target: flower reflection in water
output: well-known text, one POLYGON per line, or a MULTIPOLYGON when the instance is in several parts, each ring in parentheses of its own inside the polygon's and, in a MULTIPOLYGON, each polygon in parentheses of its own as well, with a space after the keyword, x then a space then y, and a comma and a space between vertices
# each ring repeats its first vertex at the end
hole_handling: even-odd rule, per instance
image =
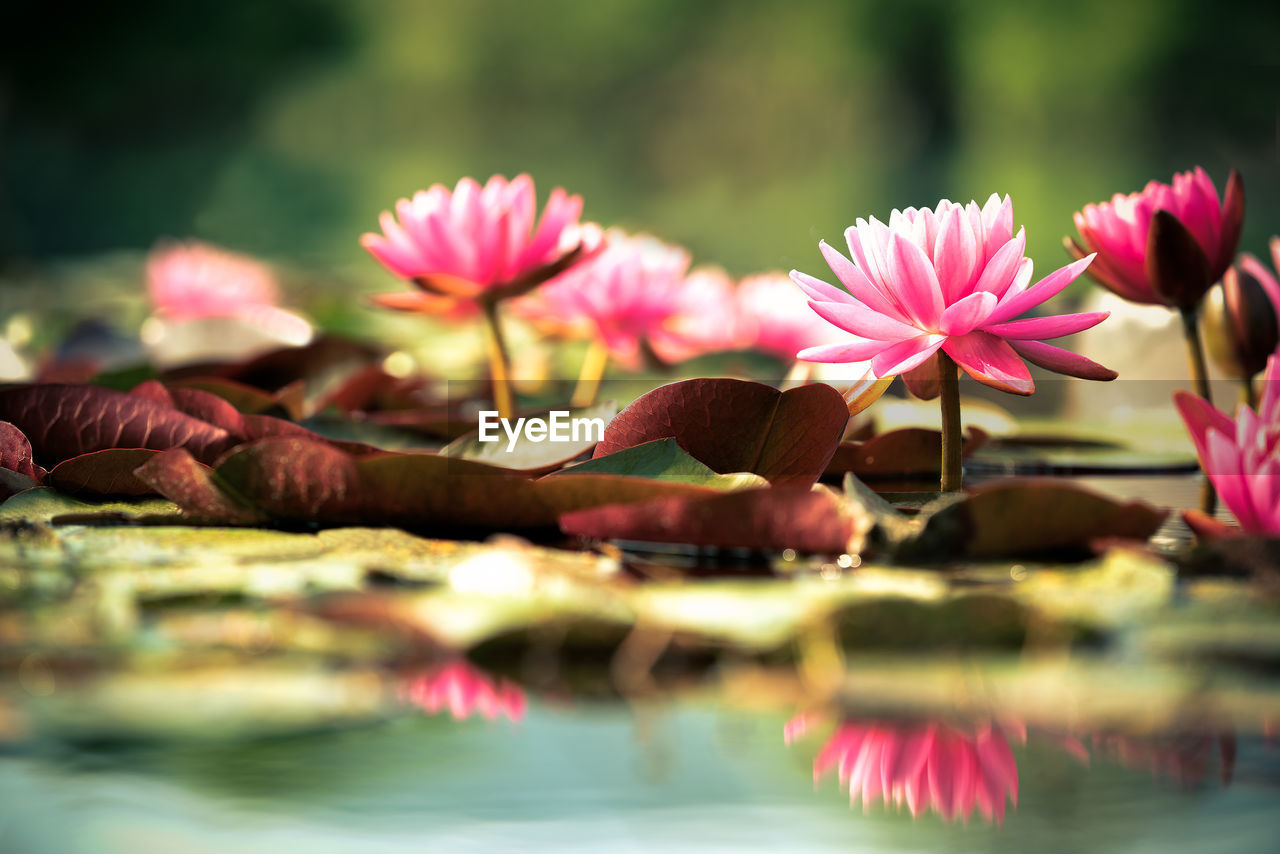
MULTIPOLYGON (((1002 822, 1007 799, 1016 807, 1018 794, 1018 773, 1008 735, 1025 740, 1024 729, 987 724, 964 728, 938 722, 900 722, 844 720, 814 759, 815 782, 836 767, 840 784, 848 788, 851 803, 860 798, 866 810, 879 798, 885 806, 906 807, 915 818, 931 810, 948 822, 960 818, 967 821, 975 810, 988 822, 1002 822)), ((807 729, 810 719, 799 716, 787 725, 785 735, 789 744, 807 729)))
POLYGON ((454 720, 463 720, 478 714, 489 721, 504 717, 516 722, 523 718, 526 706, 526 696, 521 688, 505 679, 490 677, 461 658, 406 682, 401 689, 401 696, 404 701, 420 708, 429 715, 437 715, 447 710, 454 720))
POLYGON ((1230 732, 1215 734, 1200 732, 1141 738, 1106 734, 1094 735, 1093 742, 1095 754, 1103 755, 1130 769, 1149 769, 1153 776, 1171 779, 1188 788, 1202 784, 1210 776, 1216 752, 1218 760, 1218 778, 1223 787, 1230 785, 1233 776, 1237 748, 1235 735, 1230 732))
MULTIPOLYGON (((931 721, 844 720, 840 723, 814 758, 813 771, 815 784, 834 768, 841 786, 848 789, 851 804, 861 799, 865 812, 876 801, 908 810, 915 819, 927 812, 936 813, 949 823, 959 819, 967 822, 975 810, 987 823, 1002 823, 1007 802, 1017 808, 1020 778, 1010 742, 1027 743, 1027 726, 1014 721, 988 722, 965 725, 931 721)), ((1086 767, 1091 764, 1091 757, 1104 758, 1131 769, 1149 769, 1154 776, 1171 779, 1189 788, 1208 781, 1216 760, 1219 781, 1224 788, 1232 782, 1237 748, 1234 733, 1200 731, 1141 737, 1101 732, 1083 740, 1072 734, 1038 731, 1041 736, 1086 767)), ((789 720, 784 729, 784 740, 791 746, 825 717, 817 713, 802 713, 789 720)))

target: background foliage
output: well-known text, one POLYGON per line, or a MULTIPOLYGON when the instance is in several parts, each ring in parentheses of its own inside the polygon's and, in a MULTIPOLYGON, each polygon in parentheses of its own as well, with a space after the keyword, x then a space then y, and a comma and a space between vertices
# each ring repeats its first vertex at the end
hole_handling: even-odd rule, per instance
POLYGON ((1260 252, 1266 236, 1280 230, 1280 169, 1277 165, 1277 94, 1280 90, 1280 7, 1268 2, 1208 3, 1174 0, 995 3, 922 0, 882 3, 799 0, 785 4, 736 0, 374 1, 292 0, 188 5, 148 0, 126 4, 28 4, 8 12, 9 41, 0 56, 0 265, 25 268, 53 259, 150 245, 159 237, 193 235, 313 269, 375 275, 355 240, 395 198, 436 181, 529 170, 544 190, 557 183, 585 195, 587 217, 651 230, 736 273, 817 263, 816 239, 835 236, 858 215, 885 215, 893 207, 1011 192, 1042 267, 1063 259, 1057 244, 1079 206, 1201 163, 1221 185, 1231 165, 1244 172, 1250 199, 1244 248, 1260 252))

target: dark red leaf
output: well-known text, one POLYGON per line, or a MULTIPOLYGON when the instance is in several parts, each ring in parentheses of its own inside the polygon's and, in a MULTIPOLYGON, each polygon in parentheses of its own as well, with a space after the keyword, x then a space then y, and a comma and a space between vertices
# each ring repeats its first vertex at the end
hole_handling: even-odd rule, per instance
POLYGON ((316 404, 337 389, 351 376, 382 357, 376 350, 359 342, 334 336, 322 336, 306 346, 281 348, 239 364, 225 365, 216 364, 194 365, 168 371, 163 378, 167 382, 178 382, 190 379, 212 377, 227 379, 269 392, 283 391, 287 386, 301 381, 305 389, 306 415, 315 411, 316 404))
POLYGON ((216 395, 229 403, 242 413, 271 415, 296 420, 304 417, 304 382, 297 381, 273 392, 268 392, 233 380, 216 377, 194 377, 169 384, 171 388, 182 388, 193 389, 216 395))
POLYGON ((158 454, 137 468, 135 475, 154 490, 180 506, 186 514, 197 519, 232 524, 256 524, 268 521, 265 514, 232 497, 217 481, 212 469, 198 462, 184 449, 175 449, 158 454))
POLYGON ((713 489, 635 477, 568 473, 538 480, 488 465, 436 455, 381 452, 354 455, 325 442, 306 438, 284 437, 261 440, 233 451, 214 471, 178 454, 165 454, 140 467, 137 476, 187 511, 204 518, 241 522, 248 507, 256 518, 335 525, 350 524, 394 525, 416 529, 468 528, 507 529, 551 527, 562 512, 609 503, 641 501, 667 495, 688 497, 716 495, 713 489), (225 496, 223 503, 214 499, 219 492, 225 496))
POLYGON ((1095 542, 1118 539, 1145 541, 1158 530, 1168 513, 1141 502, 1124 503, 1076 485, 1043 478, 1000 481, 978 487, 960 499, 928 514, 918 538, 898 555, 905 559, 950 560, 965 557, 976 559, 1014 558, 1061 551, 1086 552, 1095 542))
MULTIPOLYGON (((921 428, 903 428, 878 435, 861 442, 842 442, 830 462, 824 474, 827 478, 838 478, 849 472, 855 473, 859 478, 872 480, 899 479, 907 480, 939 477, 941 468, 941 435, 940 431, 921 428)), ((963 455, 967 458, 987 442, 987 434, 971 426, 966 432, 963 444, 963 455)))
POLYGON ((825 488, 814 489, 767 487, 702 498, 669 497, 630 505, 611 505, 564 514, 559 521, 565 533, 601 539, 618 539, 761 550, 793 549, 805 553, 844 553, 855 533, 855 519, 836 494, 825 488))
POLYGON ((19 428, 9 422, 0 422, 0 468, 5 472, 0 478, 0 500, 25 489, 38 485, 47 476, 45 470, 34 463, 31 446, 27 438, 19 428))
POLYGON ((663 386, 639 398, 614 418, 593 455, 598 457, 653 440, 672 437, 691 455, 719 473, 754 472, 776 483, 811 484, 820 476, 834 453, 848 419, 848 409, 842 396, 827 384, 812 384, 782 392, 763 384, 741 380, 716 378, 687 380, 663 386))
POLYGON ((35 458, 54 464, 90 452, 115 448, 146 448, 156 450, 184 447, 199 459, 212 460, 237 441, 227 430, 165 406, 146 397, 94 386, 49 384, 20 386, 0 389, 0 419, 10 421, 30 439, 35 458))
POLYGON ((49 484, 63 492, 80 496, 140 496, 153 494, 151 487, 133 474, 135 470, 161 451, 141 449, 108 449, 77 456, 56 465, 49 473, 49 484))

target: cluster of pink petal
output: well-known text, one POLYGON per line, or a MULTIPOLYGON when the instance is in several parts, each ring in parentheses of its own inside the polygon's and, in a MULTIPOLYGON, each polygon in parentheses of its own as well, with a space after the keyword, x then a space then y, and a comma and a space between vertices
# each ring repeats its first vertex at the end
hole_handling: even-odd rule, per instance
POLYGON ((1234 420, 1201 398, 1183 391, 1175 392, 1175 402, 1193 440, 1201 466, 1212 482, 1223 502, 1245 531, 1265 535, 1280 535, 1280 351, 1269 359, 1263 381, 1263 388, 1256 411, 1242 404, 1238 406, 1234 420))
POLYGON ((1224 223, 1226 213, 1215 186, 1203 169, 1197 167, 1192 171, 1175 175, 1171 185, 1151 180, 1141 192, 1114 195, 1110 202, 1088 205, 1074 216, 1074 222, 1086 249, 1097 254, 1091 274, 1120 296, 1136 303, 1166 304, 1166 299, 1159 294, 1147 274, 1146 260, 1151 222, 1156 211, 1163 210, 1175 216, 1188 230, 1202 249, 1211 268, 1211 281, 1216 281, 1229 264, 1236 245, 1224 223))
POLYGON ((809 307, 807 299, 785 273, 761 273, 745 277, 738 286, 737 301, 744 344, 788 361, 795 360, 797 353, 804 348, 822 344, 831 344, 848 339, 848 335, 817 315, 809 307))
POLYGON ((854 337, 846 342, 814 346, 800 352, 799 358, 819 362, 871 361, 872 371, 881 378, 901 374, 919 366, 941 349, 976 380, 1005 391, 1030 395, 1035 386, 1024 359, 1058 373, 1093 379, 1114 379, 1115 373, 1079 355, 1043 342, 1090 328, 1106 318, 1106 312, 1025 318, 1020 317, 1060 293, 1089 265, 1091 258, 1080 259, 1031 285, 1032 262, 1025 257, 1025 232, 1013 233, 1011 200, 992 195, 984 207, 940 202, 935 210, 910 208, 893 212, 887 225, 874 218, 859 221, 845 233, 852 260, 823 242, 819 246, 833 272, 848 291, 794 270, 791 277, 810 298, 815 313, 854 337))
POLYGON ((583 199, 555 187, 535 228, 536 206, 533 178, 522 174, 509 182, 502 176, 492 176, 483 187, 471 178, 462 178, 453 191, 439 184, 397 202, 395 213, 385 212, 380 216, 381 234, 363 234, 362 245, 392 272, 409 280, 445 275, 485 288, 509 283, 554 262, 577 244, 577 229, 583 199))
POLYGON ((535 321, 566 330, 587 330, 605 345, 612 357, 631 369, 641 366, 641 341, 647 341, 657 349, 681 350, 686 346, 670 326, 682 308, 690 258, 686 251, 646 235, 632 236, 613 228, 603 234, 603 250, 542 286, 529 298, 521 301, 517 311, 535 321))
POLYGON ((677 362, 707 353, 748 348, 753 344, 752 324, 740 309, 738 298, 739 292, 733 280, 724 270, 714 267, 700 267, 690 273, 679 291, 671 318, 666 322, 655 343, 658 354, 668 362, 677 362))
POLYGON ((1016 806, 1018 794, 1018 771, 1005 733, 993 724, 981 727, 971 734, 937 723, 906 724, 846 722, 839 727, 814 760, 815 781, 836 767, 841 786, 847 786, 851 803, 861 799, 865 809, 878 799, 885 805, 904 806, 916 817, 931 809, 949 822, 959 818, 967 821, 976 808, 985 820, 1000 822, 1004 817, 1006 797, 1016 806))
POLYGON ((446 709, 455 720, 467 719, 476 714, 491 721, 502 715, 513 721, 522 720, 527 704, 524 693, 519 687, 504 680, 494 680, 465 661, 457 660, 409 683, 402 690, 402 699, 435 716, 446 709))
POLYGON ((275 277, 266 265, 254 259, 197 241, 160 244, 149 254, 146 265, 148 292, 155 310, 168 319, 182 321, 213 317, 243 317, 260 314, 262 309, 275 306, 280 298, 275 277))

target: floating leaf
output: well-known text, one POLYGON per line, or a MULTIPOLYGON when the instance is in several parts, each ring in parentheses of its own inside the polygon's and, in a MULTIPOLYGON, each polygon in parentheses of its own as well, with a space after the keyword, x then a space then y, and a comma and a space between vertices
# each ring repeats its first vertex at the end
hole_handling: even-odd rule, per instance
POLYGON ((181 382, 185 380, 210 377, 227 379, 269 392, 280 392, 301 381, 307 414, 311 414, 325 397, 337 389, 351 376, 379 358, 377 351, 365 344, 336 336, 321 336, 305 346, 277 349, 239 364, 212 364, 194 365, 168 371, 164 377, 166 382, 181 382))
POLYGON ((295 420, 302 418, 304 413, 304 383, 300 379, 272 393, 233 380, 217 377, 194 377, 170 384, 170 388, 185 388, 198 390, 218 396, 229 403, 242 413, 270 415, 295 420))
POLYGON ((212 460, 236 442, 227 430, 176 410, 146 397, 95 386, 47 384, 19 386, 0 390, 0 418, 11 422, 29 438, 35 458, 55 463, 88 453, 113 448, 146 448, 157 451, 183 446, 199 459, 212 460))
POLYGON ((826 384, 812 384, 782 392, 761 383, 722 378, 689 380, 665 385, 637 399, 613 420, 593 455, 598 458, 651 440, 672 437, 691 455, 719 473, 752 471, 776 483, 812 484, 831 460, 849 416, 842 395, 826 384))
POLYGON ((235 450, 213 470, 200 465, 182 449, 156 456, 137 472, 144 481, 200 518, 242 523, 271 519, 332 525, 366 524, 399 526, 414 529, 468 528, 477 529, 515 529, 553 526, 561 513, 607 503, 626 503, 664 496, 702 497, 717 494, 709 488, 643 478, 597 474, 563 474, 538 480, 484 464, 426 453, 379 452, 354 455, 321 441, 288 437, 262 440, 235 450))
POLYGON ((993 483, 979 487, 962 497, 946 498, 931 511, 928 506, 922 511, 923 525, 917 537, 900 548, 899 557, 909 560, 949 560, 964 557, 979 559, 1026 556, 1063 551, 1087 552, 1093 543, 1111 539, 1147 540, 1162 524, 1168 513, 1141 502, 1124 503, 1079 486, 1046 479, 1021 479, 993 483))
MULTIPOLYGON (((919 479, 939 477, 941 468, 941 431, 918 428, 904 428, 880 434, 861 442, 842 442, 828 464, 824 476, 835 479, 850 471, 862 479, 919 479)), ((987 434, 974 427, 969 427, 964 438, 962 452, 965 457, 972 456, 987 440, 987 434)))
POLYGON ((517 434, 513 445, 502 426, 494 426, 488 431, 491 441, 480 441, 478 428, 450 443, 440 452, 446 456, 480 462, 512 470, 538 474, 551 472, 591 450, 617 412, 617 402, 610 400, 585 408, 546 411, 523 418, 540 418, 549 426, 542 441, 531 440, 519 422, 511 427, 517 434), (554 440, 555 433, 549 432, 557 423, 568 439, 554 440))
POLYGON ((141 449, 107 449, 77 456, 60 463, 49 472, 48 484, 62 491, 76 496, 141 496, 154 494, 150 486, 136 476, 133 472, 160 451, 141 449))
POLYGON ((725 491, 749 487, 766 486, 768 481, 758 475, 750 473, 719 474, 691 456, 671 437, 644 443, 601 457, 597 457, 566 469, 564 473, 581 474, 610 474, 652 478, 711 487, 725 491))
POLYGON ((566 533, 601 539, 616 539, 775 551, 790 549, 807 553, 838 553, 847 551, 863 520, 827 488, 764 487, 707 498, 667 498, 624 506, 610 505, 562 515, 561 526, 566 533))
POLYGON ((34 463, 31 446, 25 434, 17 427, 10 423, 0 421, 0 492, 0 499, 37 485, 43 480, 46 474, 45 470, 34 463))
POLYGON ((170 501, 161 499, 148 499, 141 501, 116 501, 92 502, 80 500, 48 487, 41 487, 28 490, 12 497, 0 504, 0 522, 49 522, 63 516, 100 516, 106 518, 136 518, 154 516, 172 516, 176 521, 179 514, 178 507, 170 501))

